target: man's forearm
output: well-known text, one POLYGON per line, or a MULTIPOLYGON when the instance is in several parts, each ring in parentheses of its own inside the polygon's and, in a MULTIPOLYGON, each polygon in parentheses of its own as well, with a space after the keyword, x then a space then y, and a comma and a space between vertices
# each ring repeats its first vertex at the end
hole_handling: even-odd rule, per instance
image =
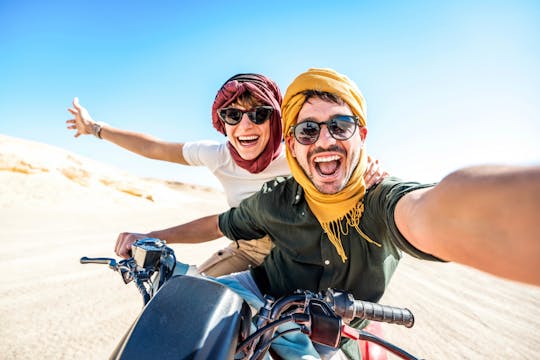
POLYGON ((181 225, 157 231, 153 231, 148 234, 149 236, 165 240, 169 243, 185 243, 192 244, 205 242, 213 240, 223 236, 223 235, 219 229, 218 222, 218 215, 210 215, 181 225))
POLYGON ((411 243, 422 250, 446 260, 462 263, 499 276, 540 285, 540 272, 533 269, 540 263, 540 167, 511 167, 483 166, 463 169, 452 173, 443 179, 436 187, 419 194, 413 205, 409 208, 411 225, 405 230, 413 234, 411 243))

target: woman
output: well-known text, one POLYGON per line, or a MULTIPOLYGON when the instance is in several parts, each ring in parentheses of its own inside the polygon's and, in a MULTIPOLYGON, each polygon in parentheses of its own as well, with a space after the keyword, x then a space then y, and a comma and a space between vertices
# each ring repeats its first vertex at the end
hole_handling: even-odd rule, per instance
MULTIPOLYGON (((281 104, 282 98, 281 93, 275 82, 263 75, 250 73, 236 75, 227 80, 219 90, 212 106, 212 122, 217 131, 225 135, 228 141, 224 143, 201 141, 179 143, 167 142, 148 135, 115 128, 107 124, 94 121, 86 109, 80 105, 76 97, 73 102, 73 108, 67 109, 75 118, 66 121, 69 130, 76 130, 75 137, 87 134, 92 134, 145 157, 177 163, 190 166, 205 166, 216 176, 223 186, 229 206, 235 207, 244 199, 261 188, 264 183, 278 176, 289 176, 290 174, 282 144, 281 104)), ((245 270, 249 267, 259 265, 273 246, 269 238, 249 241, 240 240, 219 251, 198 267, 198 272, 215 277, 245 270)), ((378 161, 370 161, 369 168, 365 176, 366 188, 376 184, 389 174, 379 168, 378 161)), ((117 244, 115 251, 121 257, 128 258, 132 242, 117 244)))

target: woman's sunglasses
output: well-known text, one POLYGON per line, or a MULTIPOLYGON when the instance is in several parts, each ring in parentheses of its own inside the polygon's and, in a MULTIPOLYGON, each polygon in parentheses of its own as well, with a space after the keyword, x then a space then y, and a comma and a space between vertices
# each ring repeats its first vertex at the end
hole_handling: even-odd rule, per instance
POLYGON ((291 127, 291 131, 298 142, 303 145, 310 145, 315 143, 319 137, 322 125, 326 125, 329 133, 335 140, 347 140, 353 136, 358 124, 358 119, 356 116, 346 115, 337 115, 324 122, 307 121, 299 123, 291 127))
POLYGON ((230 125, 237 125, 241 121, 244 114, 247 114, 250 121, 257 125, 261 125, 268 120, 274 109, 270 106, 259 106, 248 111, 244 111, 233 107, 219 109, 217 112, 221 120, 230 125))

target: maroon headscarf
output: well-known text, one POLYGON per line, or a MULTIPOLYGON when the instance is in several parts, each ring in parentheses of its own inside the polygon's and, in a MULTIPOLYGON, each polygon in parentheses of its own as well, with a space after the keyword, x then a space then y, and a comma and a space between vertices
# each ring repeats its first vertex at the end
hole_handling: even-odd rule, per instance
POLYGON ((232 157, 236 164, 241 167, 252 173, 260 173, 281 153, 282 135, 281 108, 282 96, 280 91, 275 82, 263 75, 250 73, 246 74, 238 74, 228 79, 220 89, 217 94, 212 107, 212 122, 214 127, 221 133, 226 135, 224 122, 217 115, 217 110, 228 106, 232 103, 242 94, 247 91, 255 98, 263 103, 263 105, 271 105, 274 109, 270 118, 270 135, 268 143, 266 147, 258 157, 252 160, 246 160, 242 158, 229 141, 228 147, 232 157))

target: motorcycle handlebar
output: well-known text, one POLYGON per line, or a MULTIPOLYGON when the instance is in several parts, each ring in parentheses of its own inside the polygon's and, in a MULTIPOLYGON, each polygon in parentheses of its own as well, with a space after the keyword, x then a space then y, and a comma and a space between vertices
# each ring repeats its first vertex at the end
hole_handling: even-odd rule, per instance
POLYGON ((358 300, 354 300, 354 312, 356 317, 362 318, 375 321, 384 322, 392 324, 402 325, 410 329, 414 324, 414 317, 411 311, 406 308, 401 308, 385 305, 358 300))

